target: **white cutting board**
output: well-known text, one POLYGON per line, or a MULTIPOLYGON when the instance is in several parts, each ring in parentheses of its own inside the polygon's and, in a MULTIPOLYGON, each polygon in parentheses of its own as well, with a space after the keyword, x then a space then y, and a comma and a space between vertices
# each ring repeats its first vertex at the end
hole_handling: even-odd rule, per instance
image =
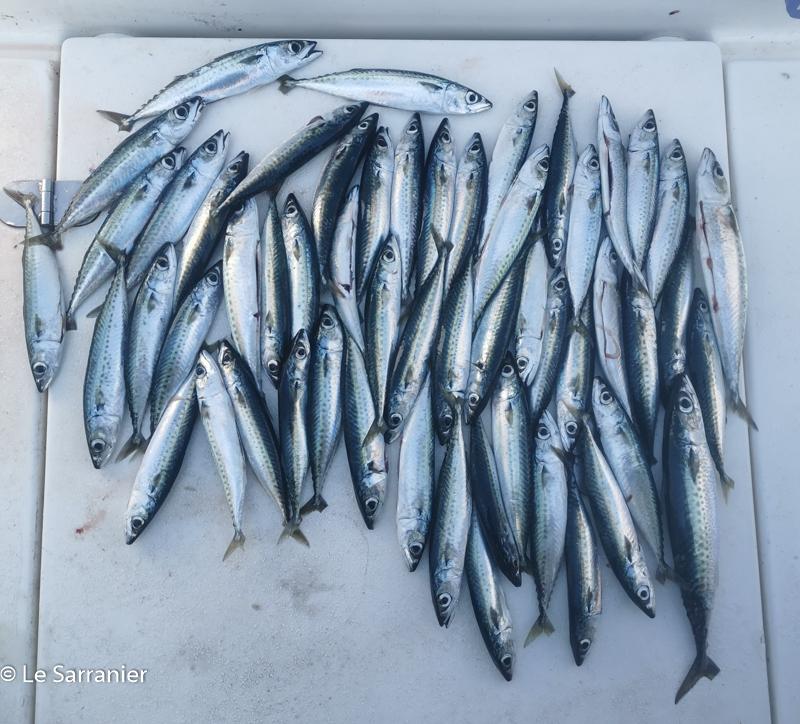
MULTIPOLYGON (((575 667, 569 645, 565 577, 558 581, 550 610, 557 632, 524 650, 521 645, 536 614, 534 585, 529 577, 519 591, 507 586, 518 648, 513 683, 506 683, 494 668, 477 629, 466 588, 450 630, 438 628, 430 600, 427 560, 414 575, 405 571, 394 528, 395 474, 382 517, 372 533, 365 528, 354 500, 343 448, 331 468, 325 493, 330 508, 304 523, 311 549, 288 542, 276 547, 280 525, 274 506, 254 483, 249 490, 245 513, 246 549, 221 562, 231 531, 229 516, 201 426, 196 428, 182 474, 155 521, 132 548, 123 544, 123 516, 138 460, 94 470, 88 457, 82 423, 81 390, 92 325, 79 317, 79 330, 69 336, 64 368, 51 393, 48 426, 39 652, 39 665, 142 667, 148 669, 146 684, 61 686, 53 683, 38 686, 36 705, 41 721, 74 720, 81 716, 108 720, 123 713, 144 721, 454 721, 699 721, 765 722, 769 712, 747 434, 739 419, 729 421, 727 468, 738 484, 727 505, 720 503, 721 566, 719 591, 710 636, 710 653, 723 671, 713 683, 702 681, 676 709, 672 698, 694 657, 693 641, 676 585, 656 587, 657 619, 649 620, 632 605, 603 561, 603 612, 591 652, 582 668, 575 667)), ((728 167, 721 61, 717 47, 702 43, 450 42, 320 40, 324 55, 300 76, 359 66, 406 67, 450 76, 486 94, 496 105, 490 113, 451 119, 459 148, 478 129, 489 149, 514 103, 533 87, 539 90, 541 107, 534 145, 550 141, 561 100, 551 69, 555 64, 577 91, 572 106, 578 145, 594 142, 596 104, 602 92, 611 98, 624 135, 647 107, 654 107, 663 141, 680 136, 693 174, 702 148, 709 144, 728 167)), ((247 43, 237 40, 100 38, 68 40, 62 54, 58 158, 59 178, 81 178, 123 138, 94 109, 133 110, 174 75, 247 43)), ((220 126, 232 132, 232 152, 246 148, 255 161, 309 118, 344 101, 299 89, 284 97, 274 86, 210 106, 187 145, 196 145, 220 126)), ((283 184, 308 210, 325 153, 283 184)), ((70 232, 62 258, 67 278, 74 278, 92 230, 70 232)), ((381 110, 381 121, 398 134, 408 114, 381 110)), ((439 117, 424 118, 426 138, 430 139, 439 117)), ((223 312, 212 338, 224 333, 223 312)))

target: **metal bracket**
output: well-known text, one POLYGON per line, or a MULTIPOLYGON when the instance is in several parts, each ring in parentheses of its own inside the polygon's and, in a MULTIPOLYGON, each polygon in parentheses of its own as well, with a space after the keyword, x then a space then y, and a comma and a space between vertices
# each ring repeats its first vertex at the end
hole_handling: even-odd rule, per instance
POLYGON ((7 196, 0 195, 0 221, 11 227, 26 228, 26 216, 25 207, 14 197, 21 195, 34 197, 33 207, 39 218, 42 226, 51 226, 56 224, 62 217, 75 193, 81 185, 82 181, 67 181, 48 179, 39 180, 24 180, 14 181, 4 187, 7 196))

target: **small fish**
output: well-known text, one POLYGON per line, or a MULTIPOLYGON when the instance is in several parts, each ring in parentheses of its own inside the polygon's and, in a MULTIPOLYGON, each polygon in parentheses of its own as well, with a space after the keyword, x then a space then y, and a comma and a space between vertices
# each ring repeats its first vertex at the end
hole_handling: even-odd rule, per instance
POLYGON ((316 41, 292 39, 260 44, 235 50, 215 58, 211 61, 184 74, 176 76, 171 82, 143 104, 136 112, 129 114, 100 110, 99 114, 117 125, 121 131, 129 131, 138 121, 164 112, 194 97, 199 97, 206 104, 246 92, 274 81, 282 74, 296 70, 320 56, 322 52, 316 49, 316 41))
POLYGON ((155 516, 171 489, 180 472, 197 416, 198 406, 195 388, 195 370, 191 371, 168 403, 157 428, 153 431, 135 479, 125 514, 125 534, 126 544, 130 545, 138 538, 155 516))
POLYGON ((468 470, 463 423, 460 414, 449 441, 439 474, 435 495, 435 511, 429 549, 430 586, 434 608, 440 626, 449 627, 458 603, 464 569, 472 507, 468 479, 468 470))
POLYGON ((244 500, 247 482, 244 455, 238 433, 234 409, 219 368, 212 355, 205 349, 200 351, 195 369, 196 391, 200 418, 204 426, 217 472, 221 480, 232 519, 234 535, 223 556, 223 561, 237 548, 244 548, 245 536, 242 529, 244 506, 244 500))
POLYGON ((591 315, 591 306, 587 304, 583 308, 583 312, 580 319, 575 320, 570 329, 561 367, 554 392, 558 426, 564 450, 572 452, 579 429, 582 416, 589 409, 591 401, 591 390, 595 355, 593 325, 591 315))
POLYGON ((311 330, 317 319, 319 303, 319 268, 313 234, 306 218, 294 194, 288 194, 281 218, 282 235, 284 244, 287 267, 288 296, 290 301, 289 337, 294 338, 301 329, 311 330))
POLYGON ((651 241, 656 216, 659 181, 659 144, 656 120, 652 110, 648 109, 639 120, 630 135, 627 149, 626 164, 627 172, 626 185, 627 197, 626 201, 627 227, 635 262, 640 269, 644 267, 645 260, 651 241))
POLYGON ((441 114, 465 114, 476 113, 490 109, 493 105, 490 101, 475 91, 454 81, 430 74, 407 70, 359 68, 327 74, 309 78, 296 79, 286 75, 280 78, 280 91, 287 93, 297 86, 349 99, 366 101, 371 104, 405 110, 441 114))
POLYGON ((540 363, 545 330, 548 289, 548 282, 552 274, 547 258, 544 243, 540 241, 533 244, 527 254, 522 285, 522 291, 517 318, 514 347, 516 354, 516 367, 524 383, 527 387, 532 383, 540 363))

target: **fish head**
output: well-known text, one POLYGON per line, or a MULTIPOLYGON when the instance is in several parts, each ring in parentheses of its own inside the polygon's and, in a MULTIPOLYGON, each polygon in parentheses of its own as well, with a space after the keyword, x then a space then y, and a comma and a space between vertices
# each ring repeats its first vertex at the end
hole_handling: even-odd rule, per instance
POLYGON ((590 143, 586 147, 579 156, 574 174, 573 185, 578 188, 588 191, 596 191, 600 189, 600 164, 598 155, 595 145, 590 143))
POLYGON ((233 207, 229 216, 225 234, 226 240, 234 240, 238 238, 258 238, 259 234, 259 223, 257 203, 254 197, 249 197, 233 207))
POLYGON ((171 299, 174 289, 174 284, 177 273, 177 255, 174 244, 170 242, 163 245, 157 254, 152 264, 145 280, 145 284, 148 289, 161 294, 169 294, 171 299))
POLYGON ((507 624, 498 626, 491 631, 491 651, 493 660, 497 668, 506 681, 511 681, 513 676, 513 671, 515 659, 515 646, 511 626, 508 622, 507 624))
POLYGON ((559 457, 563 457, 563 453, 560 443, 560 433, 558 425, 556 421, 547 409, 542 414, 536 426, 535 433, 535 456, 537 460, 543 460, 550 457, 554 454, 559 457))
POLYGON ((469 114, 481 112, 492 108, 492 103, 486 98, 478 92, 455 83, 448 83, 444 91, 444 97, 443 102, 444 112, 460 114, 469 114))
POLYGON ((610 387, 600 376, 594 378, 592 389, 592 412, 599 428, 613 430, 624 423, 627 414, 610 387))
POLYGON ((230 134, 221 129, 213 134, 200 145, 192 155, 189 161, 198 173, 205 176, 216 178, 223 166, 225 158, 229 137, 230 134))
POLYGON ((47 390, 55 377, 60 365, 61 355, 61 341, 42 339, 38 339, 32 346, 30 360, 30 365, 35 384, 40 393, 47 390))
POLYGON ((485 173, 488 165, 484 144, 480 133, 474 132, 464 148, 463 153, 458 166, 458 174, 462 177, 466 176, 474 181, 485 173))
POLYGON ((595 289, 598 282, 604 282, 616 286, 618 283, 618 256, 609 237, 606 237, 601 241, 595 267, 595 289))
POLYGON ((176 145, 182 140, 187 137, 198 121, 205 102, 199 97, 193 97, 183 102, 166 112, 163 117, 163 122, 159 125, 162 136, 176 145))
POLYGON ((281 340, 280 336, 273 333, 266 329, 262 329, 262 366, 273 385, 277 387, 281 379, 282 369, 281 340))
POLYGON ((281 220, 281 224, 284 236, 284 242, 287 246, 288 250, 298 234, 303 234, 308 225, 307 219, 297 199, 293 193, 289 193, 285 201, 281 220))
POLYGON ((211 393, 215 392, 223 382, 222 382, 220 370, 209 349, 202 349, 199 353, 195 368, 195 381, 197 392, 199 398, 207 397, 211 393))
POLYGON ((683 372, 673 379, 667 411, 670 425, 670 434, 677 434, 685 445, 705 444, 704 426, 700 404, 695 390, 688 374, 683 372))
POLYGON ((430 152, 437 163, 449 166, 455 166, 456 162, 454 144, 452 133, 450 126, 449 119, 445 117, 440 123, 431 142, 431 147, 430 152))
POLYGON ((125 515, 125 536, 126 544, 130 545, 135 541, 147 526, 155 513, 155 505, 153 499, 137 487, 133 489, 125 515))
POLYGON ((290 352, 285 362, 282 373, 282 384, 287 382, 292 390, 299 390, 305 387, 309 365, 310 351, 310 347, 309 336, 305 329, 300 329, 293 339, 290 352))
POLYGON ((244 151, 239 151, 225 166, 220 173, 219 178, 219 182, 224 188, 227 195, 247 174, 249 162, 249 154, 244 151))
POLYGON ((550 161, 550 148, 546 143, 534 149, 521 168, 513 184, 521 184, 532 193, 543 191, 548 176, 550 161))
POLYGON ((644 557, 639 543, 634 543, 636 549, 633 554, 633 560, 627 560, 625 575, 629 582, 629 590, 634 592, 636 605, 650 618, 655 618, 655 592, 649 577, 644 557))
POLYGON ((570 452, 574 449, 575 444, 580 427, 579 411, 563 400, 557 401, 557 419, 560 437, 565 451, 570 452))
POLYGON ((364 521, 368 529, 372 531, 376 519, 381 510, 385 498, 387 479, 385 455, 382 441, 374 444, 380 446, 380 451, 374 450, 375 460, 369 461, 359 483, 356 497, 364 521))
POLYGON ((466 403, 463 407, 463 419, 466 425, 470 425, 473 421, 477 419, 485 406, 486 402, 483 390, 485 375, 484 371, 473 364, 469 377, 465 398, 466 403))
POLYGON ((425 536, 421 531, 426 530, 429 523, 429 515, 426 521, 421 520, 422 516, 422 511, 418 511, 418 516, 410 519, 406 519, 398 518, 398 533, 402 552, 409 571, 411 572, 415 571, 421 559, 425 545, 425 536))
POLYGON ((379 113, 373 113, 362 118, 352 131, 341 141, 340 148, 347 146, 355 146, 362 148, 371 142, 376 132, 379 113))
POLYGON ((322 55, 322 51, 316 49, 316 41, 297 39, 291 39, 282 41, 262 44, 258 49, 258 54, 264 59, 259 61, 271 75, 276 74, 281 75, 301 67, 322 55))
POLYGON ((208 299, 214 297, 221 297, 223 284, 222 273, 222 260, 208 269, 202 278, 192 291, 191 295, 193 303, 205 307, 208 299))
POLYGON ((652 109, 648 109, 637 122, 629 137, 628 148, 628 152, 640 152, 653 151, 658 152, 658 136, 657 125, 654 113, 652 109))
POLYGON ((515 359, 511 353, 507 352, 502 364, 493 393, 493 397, 496 402, 506 405, 522 396, 524 389, 516 369, 515 359))
POLYGON ((570 642, 573 654, 574 660, 577 666, 581 666, 589 652, 595 633, 595 623, 596 613, 591 613, 581 612, 581 614, 575 617, 574 624, 570 631, 570 642))
POLYGON ((461 570, 455 570, 454 564, 448 563, 439 567, 433 572, 431 590, 433 603, 437 618, 440 626, 448 627, 456 610, 459 596, 461 579, 461 570))
POLYGON ((672 181, 679 178, 683 178, 687 177, 687 170, 685 154, 679 139, 673 139, 667 146, 662 157, 659 174, 662 183, 672 181))
POLYGON ((440 444, 445 445, 451 436, 458 412, 448 399, 443 398, 445 397, 441 397, 436 401, 435 422, 437 434, 440 444))
POLYGON ((509 121, 514 127, 522 129, 532 127, 536 121, 539 106, 538 91, 532 90, 518 105, 512 117, 509 121))
POLYGON ((246 371, 252 378, 252 374, 229 340, 225 339, 221 339, 218 345, 216 356, 218 366, 226 385, 229 390, 239 382, 240 375, 246 371))
POLYGON ((323 118, 323 121, 328 120, 338 125, 342 125, 347 126, 348 123, 354 125, 356 120, 362 116, 369 104, 366 102, 355 102, 346 105, 340 106, 336 108, 323 118))
POLYGON ((417 152, 424 154, 424 135, 420 115, 417 111, 409 117, 402 131, 396 147, 396 158, 417 152))
POLYGON ((553 272, 549 281, 547 305, 548 314, 561 309, 566 305, 571 305, 571 301, 568 284, 564 268, 556 268, 553 272))
POLYGON ((88 421, 86 427, 87 441, 92 462, 96 469, 102 468, 110 458, 116 444, 120 420, 116 415, 109 415, 101 412, 93 415, 88 421))
POLYGON ((387 443, 391 443, 398 439, 402 431, 405 420, 411 411, 411 406, 408 401, 409 396, 406 390, 401 386, 391 392, 387 400, 384 422, 386 427, 385 438, 387 443))
POLYGON ((375 272, 377 280, 382 283, 390 282, 390 280, 399 278, 401 273, 402 261, 396 236, 394 234, 390 234, 384 243, 379 255, 375 272))
POLYGON ((706 147, 702 154, 698 168, 696 184, 698 200, 722 204, 730 202, 730 193, 728 183, 723 169, 712 150, 706 147))
POLYGON ((344 332, 342 324, 338 314, 334 306, 326 303, 322 305, 317 325, 316 336, 315 342, 318 348, 327 353, 342 353, 344 348, 344 332))
POLYGON ((602 138, 606 147, 613 143, 622 143, 621 134, 613 109, 609 100, 605 95, 602 95, 598 110, 598 138, 602 138))
POLYGON ((394 148, 388 127, 384 126, 380 126, 375 134, 369 154, 369 163, 373 166, 391 174, 394 164, 394 148))
POLYGON ((691 323, 694 330, 700 333, 707 332, 713 329, 712 325, 711 312, 707 297, 699 287, 694 290, 691 309, 691 323))
POLYGON ((162 190, 174 176, 176 172, 182 165, 187 153, 186 149, 181 146, 174 149, 160 158, 147 172, 147 180, 162 190))

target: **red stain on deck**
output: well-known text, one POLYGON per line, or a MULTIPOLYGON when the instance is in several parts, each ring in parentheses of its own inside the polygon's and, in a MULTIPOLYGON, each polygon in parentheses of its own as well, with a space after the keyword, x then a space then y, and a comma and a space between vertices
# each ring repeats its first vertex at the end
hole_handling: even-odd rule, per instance
POLYGON ((80 536, 92 529, 105 518, 106 510, 100 510, 91 515, 89 519, 83 524, 75 529, 75 534, 80 536))

